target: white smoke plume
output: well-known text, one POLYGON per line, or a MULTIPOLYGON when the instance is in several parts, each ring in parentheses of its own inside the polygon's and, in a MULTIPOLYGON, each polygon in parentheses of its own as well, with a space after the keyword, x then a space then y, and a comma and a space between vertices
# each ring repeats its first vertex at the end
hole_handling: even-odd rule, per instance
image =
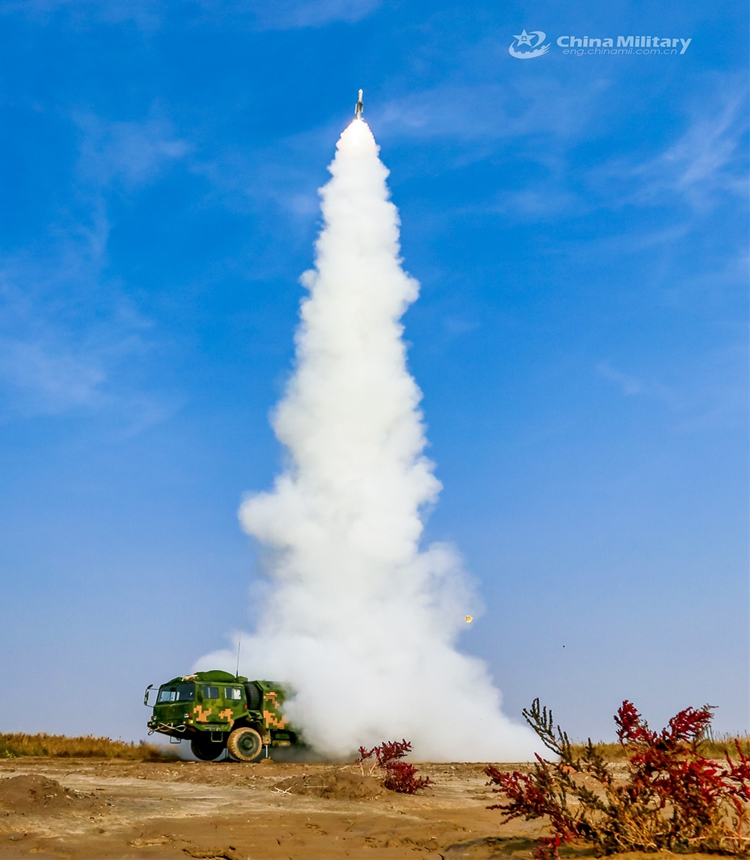
MULTIPOLYGON (((455 549, 440 543, 420 551, 423 508, 435 502, 441 487, 423 453, 426 442, 419 404, 421 393, 407 370, 400 318, 418 294, 418 283, 401 270, 398 215, 386 185, 388 171, 378 158, 378 147, 367 124, 358 118, 340 136, 329 182, 321 191, 324 226, 316 244, 316 269, 302 275, 310 296, 303 301, 296 339, 296 369, 272 423, 290 458, 272 491, 248 497, 238 513, 244 529, 270 551, 270 585, 256 634, 243 637, 242 672, 251 677, 288 682, 296 693, 286 711, 316 750, 339 757, 386 739, 411 739, 415 757, 427 760, 525 760, 536 748, 532 731, 510 722, 500 711, 500 697, 481 661, 456 651, 455 644, 471 599, 455 549)), ((234 669, 234 654, 227 650, 202 658, 196 667, 234 669)))

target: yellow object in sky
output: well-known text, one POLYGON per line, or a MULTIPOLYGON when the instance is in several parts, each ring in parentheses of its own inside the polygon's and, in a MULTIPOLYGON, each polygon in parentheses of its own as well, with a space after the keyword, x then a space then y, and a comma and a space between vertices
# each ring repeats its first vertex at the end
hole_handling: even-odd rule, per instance
POLYGON ((465 615, 465 620, 467 623, 471 623, 473 621, 473 617, 469 615, 467 615, 466 617, 465 615))

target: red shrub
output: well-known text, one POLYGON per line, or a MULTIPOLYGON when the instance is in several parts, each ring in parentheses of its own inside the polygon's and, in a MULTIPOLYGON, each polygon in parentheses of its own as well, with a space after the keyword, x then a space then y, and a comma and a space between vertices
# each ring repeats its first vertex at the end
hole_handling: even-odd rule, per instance
POLYGON ((371 776, 377 767, 385 771, 383 783, 386 788, 397 792, 412 794, 433 782, 427 777, 416 777, 418 770, 414 765, 400 760, 411 750, 411 742, 404 741, 385 742, 369 750, 363 747, 358 748, 360 756, 356 761, 364 772, 363 762, 374 757, 369 772, 371 776))
POLYGON ((540 860, 556 859, 560 843, 578 840, 589 841, 606 853, 629 851, 683 850, 746 854, 750 845, 748 803, 750 799, 750 759, 736 742, 738 759, 720 763, 701 756, 699 748, 712 719, 711 707, 687 708, 677 714, 661 732, 652 732, 631 702, 624 701, 615 718, 618 738, 626 752, 628 763, 625 778, 617 778, 590 740, 581 756, 574 755, 567 735, 554 725, 551 712, 540 708, 538 698, 524 716, 548 748, 559 757, 552 763, 539 756, 530 773, 502 772, 492 765, 485 768, 491 783, 508 801, 490 806, 507 813, 506 821, 519 817, 529 820, 546 816, 555 836, 541 841, 534 855, 540 860))
POLYGON ((559 854, 558 849, 563 839, 558 835, 553 836, 540 839, 534 851, 533 855, 536 860, 559 860, 559 854))

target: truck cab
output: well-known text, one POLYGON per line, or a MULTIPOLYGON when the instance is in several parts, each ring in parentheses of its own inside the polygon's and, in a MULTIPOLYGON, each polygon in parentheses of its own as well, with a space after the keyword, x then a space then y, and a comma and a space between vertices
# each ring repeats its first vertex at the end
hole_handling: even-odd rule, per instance
POLYGON ((231 759, 243 762, 258 761, 269 748, 295 745, 301 743, 299 732, 292 727, 282 709, 286 694, 283 685, 261 680, 253 681, 218 670, 175 677, 155 690, 152 684, 147 688, 143 704, 150 706, 150 697, 156 693, 152 715, 148 722, 149 734, 160 733, 179 740, 187 739, 196 758, 205 761, 216 760, 227 750, 231 759))

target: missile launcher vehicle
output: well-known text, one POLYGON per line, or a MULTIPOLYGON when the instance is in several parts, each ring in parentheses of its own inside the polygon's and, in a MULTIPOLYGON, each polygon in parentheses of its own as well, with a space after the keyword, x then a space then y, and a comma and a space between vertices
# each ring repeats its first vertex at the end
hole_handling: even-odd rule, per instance
POLYGON ((250 681, 245 677, 217 670, 176 677, 154 690, 151 684, 145 691, 144 704, 154 708, 148 724, 149 734, 158 733, 168 735, 170 739, 189 740, 192 753, 201 761, 214 761, 227 749, 230 759, 241 762, 253 762, 267 755, 270 747, 287 747, 302 744, 300 733, 289 722, 282 709, 286 693, 282 685, 262 680, 250 681), (156 697, 152 706, 149 698, 155 693, 156 697))

